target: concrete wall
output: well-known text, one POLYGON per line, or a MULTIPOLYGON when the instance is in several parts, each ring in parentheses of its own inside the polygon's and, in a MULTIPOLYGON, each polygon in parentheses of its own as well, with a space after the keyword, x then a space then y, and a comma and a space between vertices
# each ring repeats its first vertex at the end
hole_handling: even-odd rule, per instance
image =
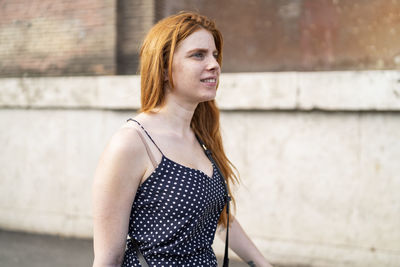
MULTIPOLYGON (((310 266, 397 266, 400 261, 400 176, 400 115, 400 71, 366 71, 360 72, 272 73, 223 74, 217 100, 222 111, 221 116, 222 129, 227 153, 240 171, 242 182, 236 189, 238 218, 255 242, 272 262, 310 266)), ((99 156, 110 136, 127 118, 133 115, 139 104, 139 76, 40 78, 14 78, 0 79, 0 143, 2 150, 0 157, 0 227, 5 229, 83 237, 92 237, 91 207, 91 186, 93 173, 99 156)), ((216 239, 216 253, 222 254, 224 244, 216 239)))

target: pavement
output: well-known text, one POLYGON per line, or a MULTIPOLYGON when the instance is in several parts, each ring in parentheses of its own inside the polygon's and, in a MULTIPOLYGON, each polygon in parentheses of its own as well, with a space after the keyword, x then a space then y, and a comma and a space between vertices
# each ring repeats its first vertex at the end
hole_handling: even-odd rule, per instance
MULTIPOLYGON (((66 238, 55 236, 33 234, 29 233, 5 231, 0 229, 0 267, 60 267, 88 267, 92 266, 93 254, 92 239, 87 239, 66 238)), ((248 265, 242 262, 230 260, 230 267, 243 267, 248 265)))

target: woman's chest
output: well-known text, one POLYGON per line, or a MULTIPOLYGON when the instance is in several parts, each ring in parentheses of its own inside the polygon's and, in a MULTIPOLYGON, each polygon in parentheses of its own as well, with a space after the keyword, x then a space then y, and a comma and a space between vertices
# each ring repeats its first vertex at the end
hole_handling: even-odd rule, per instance
POLYGON ((225 204, 225 189, 220 176, 214 167, 212 178, 199 170, 186 167, 168 160, 163 160, 153 173, 139 189, 136 196, 134 205, 139 209, 166 211, 185 211, 185 213, 192 213, 210 211, 220 212, 225 204))

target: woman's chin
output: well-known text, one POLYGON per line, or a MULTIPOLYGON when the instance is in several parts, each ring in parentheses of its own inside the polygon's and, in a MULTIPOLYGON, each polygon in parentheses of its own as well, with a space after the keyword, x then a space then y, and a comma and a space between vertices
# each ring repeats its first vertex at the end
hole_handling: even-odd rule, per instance
POLYGON ((206 95, 202 96, 201 100, 199 101, 201 102, 205 102, 210 101, 215 99, 216 95, 217 94, 209 94, 211 95, 206 95))

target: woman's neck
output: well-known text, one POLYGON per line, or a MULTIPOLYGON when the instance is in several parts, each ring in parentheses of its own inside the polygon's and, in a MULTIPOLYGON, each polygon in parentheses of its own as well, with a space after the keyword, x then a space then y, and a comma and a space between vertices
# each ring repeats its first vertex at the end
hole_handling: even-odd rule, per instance
POLYGON ((168 125, 164 125, 170 130, 181 137, 187 136, 193 134, 190 126, 193 115, 196 108, 198 104, 190 104, 186 103, 182 104, 180 101, 176 101, 172 98, 168 98, 165 102, 164 106, 160 108, 157 112, 158 116, 168 125))

